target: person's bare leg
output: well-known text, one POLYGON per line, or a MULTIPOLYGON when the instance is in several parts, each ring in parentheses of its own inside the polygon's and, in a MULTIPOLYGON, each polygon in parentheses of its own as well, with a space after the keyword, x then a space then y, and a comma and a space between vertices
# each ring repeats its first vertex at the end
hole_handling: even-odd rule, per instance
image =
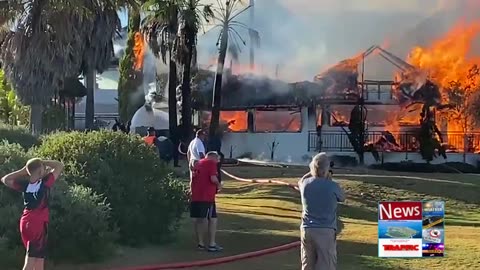
POLYGON ((217 218, 210 218, 209 221, 208 225, 209 241, 209 245, 210 247, 214 247, 217 245, 216 240, 217 222, 217 218))
POLYGON ((24 262, 23 270, 35 270, 35 264, 36 260, 37 259, 26 256, 25 259, 25 264, 24 262))
POLYGON ((205 243, 204 238, 207 232, 207 219, 199 218, 197 218, 195 222, 197 240, 199 245, 205 246, 205 243))
POLYGON ((34 270, 44 270, 44 268, 45 260, 42 258, 37 258, 36 261, 34 270))
POLYGON ((194 218, 193 221, 193 225, 195 237, 196 241, 197 239, 197 244, 202 244, 199 241, 200 237, 199 236, 198 221, 198 219, 194 218))

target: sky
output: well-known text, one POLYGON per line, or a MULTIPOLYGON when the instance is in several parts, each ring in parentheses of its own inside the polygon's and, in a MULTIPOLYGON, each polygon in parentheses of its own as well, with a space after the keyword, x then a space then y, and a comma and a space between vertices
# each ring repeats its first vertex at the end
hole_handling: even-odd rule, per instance
MULTIPOLYGON (((420 38, 433 32, 428 28, 416 30, 417 26, 433 17, 432 24, 447 27, 451 22, 451 17, 443 15, 453 9, 452 5, 472 0, 400 0, 396 1, 392 0, 255 0, 253 28, 259 32, 261 40, 260 47, 255 50, 256 61, 255 65, 258 73, 274 76, 277 70, 279 78, 289 81, 311 80, 317 74, 329 66, 339 61, 357 54, 375 44, 388 44, 393 53, 398 53, 402 58, 411 46, 418 42, 420 38), (417 32, 422 31, 429 33, 417 32)), ((214 63, 218 51, 215 45, 219 31, 217 29, 200 34, 198 40, 198 62, 204 66, 214 63)), ((248 66, 249 42, 247 32, 239 29, 240 34, 247 40, 247 46, 243 47, 240 59, 234 70, 243 66, 248 66)), ((251 25, 248 11, 238 17, 238 20, 251 25)), ((204 3, 211 3, 216 5, 216 0, 205 0, 204 3)), ((126 24, 126 17, 123 13, 122 22, 126 24)), ((441 33, 444 29, 434 29, 441 33)), ((227 66, 230 61, 227 57, 227 66)))

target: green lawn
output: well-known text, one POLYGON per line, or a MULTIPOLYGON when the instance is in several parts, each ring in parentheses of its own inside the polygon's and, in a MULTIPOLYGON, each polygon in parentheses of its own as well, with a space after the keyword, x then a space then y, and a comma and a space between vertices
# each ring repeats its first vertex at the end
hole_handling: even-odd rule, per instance
MULTIPOLYGON (((408 269, 480 269, 480 176, 455 174, 415 174, 372 171, 357 172, 349 171, 336 171, 336 178, 348 193, 347 203, 341 206, 339 212, 345 228, 338 240, 338 253, 339 269, 399 270, 408 269), (445 200, 447 209, 446 230, 446 241, 447 257, 440 259, 377 259, 377 221, 376 207, 379 200, 433 199, 440 198, 445 200), (381 177, 365 176, 345 176, 342 174, 375 174, 381 177), (398 178, 399 175, 408 177, 398 178)), ((299 193, 284 186, 248 184, 227 180, 225 187, 218 200, 219 213, 219 243, 225 247, 223 254, 210 254, 196 251, 191 232, 191 225, 187 218, 181 227, 178 239, 173 243, 165 247, 148 247, 140 249, 121 249, 116 257, 100 265, 56 266, 54 270, 104 269, 127 266, 198 260, 231 255, 262 249, 298 240, 298 231, 300 216, 299 193)), ((214 270, 269 269, 282 270, 299 269, 299 250, 296 249, 266 256, 223 265, 201 268, 214 270)), ((305 173, 306 168, 230 167, 228 171, 240 177, 266 179, 280 179, 294 182, 305 173)))

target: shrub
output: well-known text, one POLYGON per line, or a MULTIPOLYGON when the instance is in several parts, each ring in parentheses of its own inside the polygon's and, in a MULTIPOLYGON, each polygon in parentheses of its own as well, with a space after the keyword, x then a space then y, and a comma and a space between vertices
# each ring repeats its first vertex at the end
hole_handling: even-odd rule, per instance
POLYGON ((158 157, 158 152, 146 144, 138 137, 118 132, 103 131, 84 133, 77 132, 52 134, 44 138, 42 145, 36 151, 41 156, 61 160, 66 164, 65 171, 66 179, 92 188, 97 192, 105 195, 112 208, 114 220, 117 222, 122 242, 128 244, 159 243, 171 237, 185 209, 187 198, 183 184, 169 176, 170 171, 158 157))
POLYGON ((33 146, 38 145, 40 141, 36 136, 32 135, 28 129, 20 126, 13 126, 4 124, 0 122, 0 141, 6 140, 10 143, 17 143, 21 145, 24 149, 28 149, 33 146))
MULTIPOLYGON (((59 180, 53 188, 50 202, 51 218, 49 233, 50 254, 53 259, 62 261, 63 260, 90 261, 103 258, 111 253, 116 235, 115 231, 111 229, 110 210, 103 197, 94 193, 90 189, 77 185, 68 186, 65 181, 59 180)), ((0 249, 2 266, 14 263, 20 264, 24 253, 19 233, 19 221, 23 208, 22 200, 20 194, 0 185, 0 249), (1 252, 8 249, 8 253, 1 252)), ((0 146, 0 176, 22 167, 30 156, 24 152, 20 145, 3 142, 0 146)))
POLYGON ((58 181, 55 186, 52 193, 50 206, 51 210, 51 219, 49 229, 49 241, 52 248, 50 254, 52 258, 61 261, 67 260, 70 262, 89 262, 105 258, 106 256, 111 255, 114 249, 114 243, 117 239, 117 234, 116 230, 112 230, 110 224, 111 209, 105 201, 104 197, 95 193, 89 188, 74 184, 70 186, 64 181, 58 181))

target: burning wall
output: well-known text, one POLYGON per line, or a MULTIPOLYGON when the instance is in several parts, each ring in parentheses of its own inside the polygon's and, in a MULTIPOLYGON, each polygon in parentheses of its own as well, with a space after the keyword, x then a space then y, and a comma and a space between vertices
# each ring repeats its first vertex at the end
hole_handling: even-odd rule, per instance
MULTIPOLYGON (((229 132, 246 132, 249 130, 256 132, 300 132, 302 125, 302 118, 299 110, 282 109, 272 110, 252 110, 245 111, 222 111, 220 114, 221 125, 224 126, 225 130, 229 132), (252 120, 249 124, 249 113, 252 120)), ((211 118, 211 113, 207 111, 202 111, 201 124, 203 126, 208 126, 211 118)))

